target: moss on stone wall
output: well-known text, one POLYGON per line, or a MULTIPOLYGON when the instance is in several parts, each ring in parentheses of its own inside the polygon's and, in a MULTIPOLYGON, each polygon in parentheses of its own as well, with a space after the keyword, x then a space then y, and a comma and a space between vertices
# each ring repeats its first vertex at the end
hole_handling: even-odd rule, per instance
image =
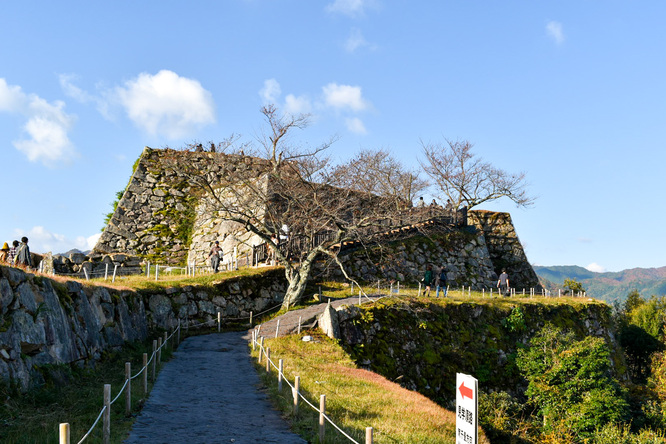
POLYGON ((580 338, 590 335, 603 337, 614 351, 613 360, 615 372, 624 373, 624 361, 612 335, 611 309, 608 305, 594 301, 589 302, 543 303, 528 299, 503 299, 459 301, 436 301, 417 298, 413 299, 389 300, 360 308, 357 315, 340 324, 345 346, 355 361, 392 380, 398 380, 407 388, 416 390, 447 407, 454 399, 455 376, 459 372, 474 375, 479 381, 482 391, 501 390, 520 395, 525 384, 515 364, 518 349, 525 346, 534 335, 548 322, 556 326, 573 331, 580 338))

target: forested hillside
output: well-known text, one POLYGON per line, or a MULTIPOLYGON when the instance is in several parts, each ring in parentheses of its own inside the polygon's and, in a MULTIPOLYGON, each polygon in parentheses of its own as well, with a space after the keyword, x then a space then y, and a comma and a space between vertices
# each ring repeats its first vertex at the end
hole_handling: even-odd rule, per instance
POLYGON ((633 290, 637 290, 643 298, 666 295, 666 267, 654 268, 637 268, 614 272, 597 273, 578 266, 535 266, 533 267, 544 287, 551 289, 561 288, 565 279, 574 279, 582 284, 589 296, 609 302, 617 301, 622 303, 633 290))

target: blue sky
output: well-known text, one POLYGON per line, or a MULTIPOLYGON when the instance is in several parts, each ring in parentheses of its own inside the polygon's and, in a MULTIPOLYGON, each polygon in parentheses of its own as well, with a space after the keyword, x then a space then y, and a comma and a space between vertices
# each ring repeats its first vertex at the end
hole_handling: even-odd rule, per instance
POLYGON ((33 251, 62 252, 74 247, 85 249, 99 232, 116 192, 124 188, 143 147, 181 147, 190 142, 220 141, 233 133, 251 141, 262 128, 261 106, 271 100, 286 111, 312 113, 312 124, 294 139, 314 146, 337 134, 339 138, 330 151, 342 161, 361 149, 386 148, 408 165, 417 167, 421 141, 470 140, 478 156, 509 172, 525 172, 537 202, 530 209, 518 209, 509 201, 500 200, 481 208, 510 212, 531 263, 542 265, 580 265, 596 271, 665 266, 666 237, 661 232, 666 213, 663 199, 666 158, 666 3, 659 1, 455 1, 417 2, 378 0, 280 0, 60 2, 26 0, 22 2, 3 1, 0 17, 0 150, 4 181, 0 242, 28 235, 33 251))

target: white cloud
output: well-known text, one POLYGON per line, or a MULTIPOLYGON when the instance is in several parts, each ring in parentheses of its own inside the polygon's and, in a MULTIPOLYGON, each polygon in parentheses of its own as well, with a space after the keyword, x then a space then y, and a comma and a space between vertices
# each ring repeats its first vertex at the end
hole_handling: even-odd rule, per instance
POLYGON ((21 112, 27 99, 20 86, 8 85, 4 78, 0 78, 0 111, 13 112, 21 112))
POLYGON ((87 237, 79 235, 76 239, 72 240, 61 234, 50 232, 42 226, 36 226, 27 231, 16 229, 14 231, 15 238, 20 240, 21 236, 26 236, 29 240, 28 244, 32 252, 39 253, 44 253, 51 252, 54 254, 60 254, 75 248, 84 251, 92 249, 101 235, 101 232, 87 237))
POLYGON ((285 112, 293 115, 302 114, 306 114, 310 112, 312 108, 310 101, 306 96, 299 96, 297 97, 292 94, 288 94, 285 99, 285 112))
POLYGON ((367 9, 378 7, 378 2, 375 0, 335 0, 327 6, 326 10, 331 13, 338 13, 353 17, 362 16, 367 9))
POLYGON ((170 70, 163 70, 154 75, 142 73, 135 79, 126 82, 123 87, 118 87, 115 91, 120 102, 124 107, 129 117, 137 126, 150 134, 157 135, 164 135, 170 138, 178 138, 183 137, 204 126, 215 122, 214 104, 211 93, 204 89, 198 81, 180 76, 170 70))
POLYGON ((585 267, 588 271, 599 273, 603 273, 607 271, 606 268, 596 263, 592 263, 585 267))
POLYGON ((264 81, 264 86, 259 92, 259 94, 262 98, 264 104, 276 104, 281 94, 281 88, 279 84, 276 79, 272 78, 264 81))
POLYGON ((370 105, 362 97, 361 87, 345 85, 339 85, 335 83, 330 83, 322 88, 323 91, 325 104, 336 109, 350 109, 354 111, 361 111, 365 109, 370 105))
POLYGON ((50 103, 34 94, 25 94, 19 86, 8 85, 5 79, 0 78, 0 111, 23 115, 27 120, 22 128, 29 138, 13 141, 14 146, 25 155, 31 162, 40 161, 47 166, 53 166, 58 163, 68 161, 77 154, 68 136, 68 132, 76 119, 73 115, 68 114, 64 111, 65 103, 61 101, 50 103))
POLYGON ((112 120, 109 109, 108 91, 103 92, 101 97, 93 95, 83 90, 74 84, 73 81, 78 80, 78 76, 71 74, 61 74, 59 77, 59 81, 64 93, 68 96, 81 103, 87 104, 88 103, 94 103, 98 111, 107 119, 112 120))
POLYGON ((546 32, 549 37, 553 39, 553 40, 557 45, 561 45, 564 42, 565 38, 563 31, 562 23, 555 21, 549 21, 546 26, 546 32))
POLYGON ((362 121, 358 118, 347 118, 346 123, 348 130, 354 133, 359 134, 365 134, 368 132, 367 131, 362 121))
POLYGON ((361 47, 365 47, 369 46, 368 42, 367 42, 359 29, 355 28, 351 30, 350 35, 347 40, 345 44, 345 48, 348 52, 352 53, 361 47))

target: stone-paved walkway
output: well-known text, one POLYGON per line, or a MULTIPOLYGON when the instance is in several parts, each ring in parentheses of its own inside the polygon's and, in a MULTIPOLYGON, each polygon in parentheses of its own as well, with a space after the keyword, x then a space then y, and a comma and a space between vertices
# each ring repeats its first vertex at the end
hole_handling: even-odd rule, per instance
MULTIPOLYGON (((275 337, 278 319, 280 322, 278 336, 282 336, 298 332, 299 318, 300 316, 302 329, 312 326, 319 315, 323 312, 326 307, 327 303, 320 303, 322 304, 313 305, 303 309, 291 311, 262 324, 260 328, 260 335, 266 337, 275 337)), ((358 305, 359 301, 358 296, 342 299, 331 300, 331 305, 335 308, 344 305, 358 305)), ((380 296, 371 295, 362 297, 362 302, 365 303, 376 300, 380 296)))
MULTIPOLYGON (((288 425, 272 407, 267 396, 259 390, 260 381, 248 354, 249 332, 230 332, 191 337, 182 342, 161 371, 145 405, 139 414, 125 443, 175 444, 260 443, 301 444, 307 442, 287 429, 288 425)), ((279 336, 297 332, 300 316, 302 328, 311 326, 318 315, 323 312, 327 304, 323 303, 303 309, 292 311, 261 325, 261 336, 274 337, 278 318, 280 320, 279 336)), ((333 307, 359 303, 359 297, 331 301, 333 307)), ((363 297, 363 302, 368 302, 369 298, 363 297)))
POLYGON ((242 332, 230 332, 191 337, 182 342, 171 359, 161 371, 146 403, 136 420, 126 444, 146 443, 169 444, 265 443, 302 444, 307 442, 290 431, 287 424, 273 408, 267 396, 259 390, 260 380, 253 366, 248 353, 249 336, 242 332))

